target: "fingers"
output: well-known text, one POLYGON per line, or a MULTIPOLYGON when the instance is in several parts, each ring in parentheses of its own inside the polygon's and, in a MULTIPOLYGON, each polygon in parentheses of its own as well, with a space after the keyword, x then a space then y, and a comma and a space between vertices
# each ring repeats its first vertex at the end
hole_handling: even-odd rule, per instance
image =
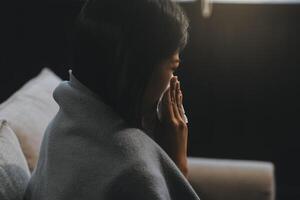
POLYGON ((180 83, 179 82, 179 86, 180 96, 180 105, 183 105, 183 94, 180 87, 180 83))
POLYGON ((180 115, 183 120, 184 118, 184 112, 182 104, 182 93, 180 87, 180 81, 178 81, 177 93, 176 98, 177 96, 177 104, 179 112, 180 115))
POLYGON ((183 98, 182 92, 180 88, 180 83, 177 78, 177 76, 171 78, 170 82, 170 86, 165 92, 165 93, 162 98, 162 105, 161 109, 162 113, 162 119, 165 120, 172 122, 170 121, 176 120, 185 121, 184 118, 185 118, 182 104, 183 98))
POLYGON ((171 94, 172 106, 175 118, 177 119, 181 119, 181 118, 178 107, 177 98, 178 84, 178 80, 176 75, 175 77, 171 79, 170 90, 171 90, 171 94))

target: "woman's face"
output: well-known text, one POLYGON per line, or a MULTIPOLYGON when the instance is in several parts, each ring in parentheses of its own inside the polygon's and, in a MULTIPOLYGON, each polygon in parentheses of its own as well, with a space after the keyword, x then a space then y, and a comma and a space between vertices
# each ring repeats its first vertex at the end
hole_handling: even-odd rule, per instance
POLYGON ((146 113, 153 111, 154 107, 156 110, 157 103, 159 99, 168 86, 169 82, 173 75, 174 71, 178 68, 180 63, 179 55, 178 51, 171 56, 167 59, 163 61, 153 73, 147 86, 144 97, 143 108, 143 112, 146 113))

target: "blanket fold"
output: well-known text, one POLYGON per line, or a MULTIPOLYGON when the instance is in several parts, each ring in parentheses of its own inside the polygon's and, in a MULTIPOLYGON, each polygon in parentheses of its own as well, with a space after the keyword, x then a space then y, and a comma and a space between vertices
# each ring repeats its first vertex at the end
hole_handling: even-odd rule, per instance
POLYGON ((46 129, 41 146, 37 165, 33 172, 25 193, 24 200, 117 200, 121 199, 136 200, 200 200, 191 185, 164 150, 153 140, 151 135, 139 129, 127 127, 125 121, 107 105, 102 102, 101 98, 84 85, 69 71, 70 81, 62 81, 53 92, 53 97, 59 106, 59 110, 46 129))

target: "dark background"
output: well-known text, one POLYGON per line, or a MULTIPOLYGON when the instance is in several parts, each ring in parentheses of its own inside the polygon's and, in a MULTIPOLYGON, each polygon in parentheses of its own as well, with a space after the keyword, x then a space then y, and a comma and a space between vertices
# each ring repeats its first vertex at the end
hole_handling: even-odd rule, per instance
MULTIPOLYGON (((180 78, 184 96, 184 103, 186 112, 189 119, 189 155, 202 157, 244 159, 271 161, 275 164, 277 199, 300 199, 300 162, 298 158, 300 129, 299 125, 300 103, 299 87, 300 59, 299 49, 300 45, 300 4, 288 5, 276 5, 214 4, 212 17, 207 19, 202 18, 200 2, 182 4, 191 21, 189 44, 181 55, 182 63, 181 68, 177 74, 180 78)), ((2 2, 0 7, 1 31, 0 47, 1 89, 0 102, 4 101, 27 81, 38 74, 43 67, 49 67, 63 79, 68 79, 68 47, 66 38, 71 25, 82 4, 79 0, 41 1, 2 2)))

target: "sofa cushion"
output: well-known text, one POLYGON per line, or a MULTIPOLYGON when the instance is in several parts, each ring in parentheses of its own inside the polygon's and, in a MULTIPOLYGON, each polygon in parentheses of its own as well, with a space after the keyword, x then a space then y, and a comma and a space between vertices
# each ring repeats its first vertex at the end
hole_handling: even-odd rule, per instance
POLYGON ((195 190, 199 195, 201 199, 218 200, 228 199, 233 200, 274 200, 276 192, 275 183, 275 167, 273 163, 268 161, 245 160, 223 159, 188 157, 188 167, 189 171, 188 175, 188 179, 195 190))
POLYGON ((43 134, 48 124, 57 112, 58 110, 58 106, 52 96, 53 91, 62 80, 57 76, 48 68, 43 68, 41 72, 34 78, 30 80, 3 103, 0 106, 0 119, 6 119, 8 124, 13 130, 18 138, 25 156, 31 172, 32 172, 36 165, 43 134))
POLYGON ((20 200, 22 199, 28 182, 30 177, 30 172, 26 161, 18 140, 14 132, 9 126, 5 120, 0 120, 0 200, 20 200))

